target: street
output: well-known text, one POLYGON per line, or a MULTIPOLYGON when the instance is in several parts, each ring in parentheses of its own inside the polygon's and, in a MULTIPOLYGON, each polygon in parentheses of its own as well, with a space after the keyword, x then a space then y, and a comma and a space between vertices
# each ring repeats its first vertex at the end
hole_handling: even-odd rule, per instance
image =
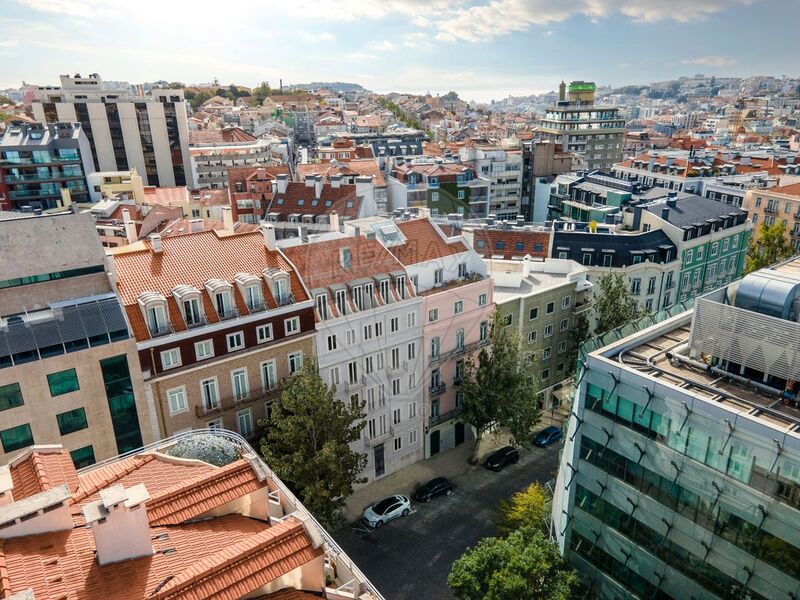
POLYGON ((451 600, 453 596, 445 583, 452 564, 468 547, 475 545, 481 538, 497 534, 492 518, 496 512, 498 501, 536 481, 543 483, 555 477, 561 443, 544 449, 531 446, 520 449, 520 460, 518 464, 508 466, 500 473, 489 471, 479 465, 452 479, 456 486, 455 493, 449 497, 441 496, 426 504, 413 503, 414 512, 406 517, 397 519, 376 530, 366 533, 347 526, 334 534, 335 539, 388 600, 451 600))

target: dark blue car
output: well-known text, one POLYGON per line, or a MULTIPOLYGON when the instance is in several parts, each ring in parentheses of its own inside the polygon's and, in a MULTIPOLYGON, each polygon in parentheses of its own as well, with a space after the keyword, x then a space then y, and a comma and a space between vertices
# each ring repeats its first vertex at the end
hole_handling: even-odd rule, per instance
POLYGON ((537 446, 542 447, 546 447, 563 439, 563 433, 561 429, 555 426, 549 426, 535 435, 533 438, 533 443, 537 446))

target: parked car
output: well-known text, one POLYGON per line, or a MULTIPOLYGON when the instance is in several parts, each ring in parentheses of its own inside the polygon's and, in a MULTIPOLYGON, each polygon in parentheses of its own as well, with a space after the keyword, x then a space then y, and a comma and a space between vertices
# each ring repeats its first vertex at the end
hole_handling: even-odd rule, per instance
POLYGON ((553 426, 548 426, 548 427, 537 433, 533 438, 534 445, 544 448, 563 439, 563 432, 559 427, 553 426))
POLYGON ((505 446, 493 452, 486 458, 485 465, 488 469, 499 472, 506 466, 510 464, 516 464, 519 460, 519 453, 513 446, 505 446))
POLYGON ((408 515, 411 510, 411 501, 407 496, 401 495, 393 495, 378 502, 364 511, 362 519, 369 526, 375 528, 379 528, 385 523, 399 517, 408 515))
POLYGON ((454 488, 453 482, 443 477, 438 477, 431 480, 416 490, 412 497, 414 501, 421 502, 429 502, 434 498, 441 495, 452 495, 454 488))

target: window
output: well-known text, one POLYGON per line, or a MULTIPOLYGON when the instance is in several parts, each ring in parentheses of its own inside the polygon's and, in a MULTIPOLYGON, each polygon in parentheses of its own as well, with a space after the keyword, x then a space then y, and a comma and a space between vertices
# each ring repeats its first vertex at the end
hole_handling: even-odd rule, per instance
POLYGON ((355 329, 349 329, 346 333, 346 342, 347 346, 350 346, 356 343, 357 340, 356 333, 355 329))
POLYGON ((375 337, 382 337, 383 333, 383 322, 381 321, 377 321, 374 325, 375 337))
POLYGON ((442 284, 443 282, 443 268, 439 268, 434 270, 434 285, 437 286, 442 284))
POLYGON ((348 380, 350 384, 355 384, 358 380, 358 364, 355 360, 348 363, 348 380))
POLYGON ((302 369, 303 359, 303 355, 302 351, 291 353, 288 357, 288 362, 290 375, 294 375, 298 373, 302 369))
POLYGON ((231 381, 233 396, 235 401, 239 401, 245 399, 249 396, 249 385, 246 367, 231 372, 231 381))
POLYGON ((463 300, 459 300, 454 303, 454 314, 459 314, 463 312, 463 300))
POLYGON ((217 313, 221 318, 225 318, 231 316, 233 311, 232 308, 231 297, 230 293, 226 291, 216 293, 215 298, 215 305, 217 313))
POLYGON ((546 349, 545 347, 542 353, 542 360, 547 360, 551 358, 551 347, 547 347, 546 349))
POLYGON ((396 425, 400 423, 401 421, 401 410, 402 409, 398 408, 393 410, 393 424, 396 425))
POLYGON ((612 265, 613 256, 610 254, 604 254, 603 257, 603 266, 606 267, 611 267, 612 265))
POLYGON ((730 239, 731 239, 731 244, 733 248, 737 248, 738 244, 738 233, 737 235, 733 235, 730 239))
POLYGON ((689 249, 686 253, 686 262, 687 264, 692 262, 694 250, 693 249, 689 249))
POLYGON ((207 425, 208 429, 214 430, 219 429, 223 429, 223 423, 222 419, 215 419, 213 420, 208 422, 207 425))
POLYGON ((407 324, 408 328, 412 328, 415 327, 416 321, 416 313, 412 312, 407 314, 407 324))
POLYGON ((565 340, 559 341, 558 352, 560 354, 565 352, 567 348, 567 341, 565 340))
POLYGON ((372 339, 373 335, 371 334, 373 333, 372 324, 366 324, 363 328, 363 337, 364 341, 366 341, 372 339))
POLYGON ((713 242, 710 248, 710 255, 711 257, 715 257, 717 255, 719 247, 719 243, 717 242, 713 242))
POLYGON ((85 410, 83 407, 76 409, 56 415, 56 418, 58 425, 61 436, 84 429, 88 428, 85 410))
POLYGON ((399 317, 392 317, 390 320, 390 333, 394 333, 398 331, 399 331, 399 317))
POLYGON ((656 277, 650 277, 648 283, 647 294, 650 295, 654 293, 655 293, 656 283, 656 277))
POLYGON ((456 330, 456 350, 463 350, 465 342, 465 333, 463 328, 456 330))
POLYGON ((541 373, 541 380, 544 381, 548 380, 549 378, 549 369, 543 369, 541 373))
POLYGON ((48 375, 47 378, 51 396, 53 397, 80 390, 77 374, 75 368, 54 373, 48 375))
POLYGON ((408 360, 414 360, 416 357, 416 346, 415 342, 412 342, 408 344, 407 349, 407 354, 408 360))
POLYGON ((406 299, 406 291, 405 276, 398 276, 395 280, 395 291, 397 295, 401 299, 406 299))
POLYGON ((380 352, 375 355, 376 357, 376 369, 380 371, 384 369, 384 356, 383 352, 380 352))
POLYGON ((186 412, 188 409, 186 398, 185 387, 181 386, 181 387, 168 390, 167 395, 168 404, 170 415, 173 415, 179 413, 186 412))
POLYGON ((533 321, 534 320, 538 318, 538 307, 532 307, 529 311, 529 320, 533 321))
POLYGON ((284 320, 285 330, 286 335, 292 335, 298 333, 300 330, 300 320, 298 316, 287 319, 284 320))
POLYGON ((316 307, 321 319, 325 320, 329 318, 328 302, 327 294, 320 294, 315 297, 316 307))
POLYGON ((335 296, 335 302, 338 314, 341 316, 347 314, 347 309, 346 290, 337 290, 335 296))
POLYGON ((416 386, 416 373, 412 372, 408 374, 408 387, 409 391, 413 390, 416 386))
POLYGON ((551 325, 546 325, 544 329, 544 337, 548 337, 552 336, 553 330, 553 326, 551 325))
POLYGON ((259 311, 263 306, 263 297, 260 285, 250 285, 245 288, 245 301, 249 310, 252 311, 259 311))
POLYGON ((379 293, 382 301, 385 304, 389 302, 389 279, 384 279, 379 282, 379 293))
POLYGON ((560 323, 560 331, 564 331, 568 329, 569 325, 569 319, 562 319, 560 323))
POLYGON ((482 321, 480 324, 480 341, 485 341, 488 337, 488 321, 482 321))
POLYGON ((214 356, 214 349, 212 340, 205 340, 200 342, 196 342, 194 346, 195 350, 196 360, 203 360, 214 356))
POLYGON ((228 334, 226 337, 228 351, 234 351, 239 349, 244 348, 244 339, 243 332, 234 332, 236 333, 228 334))
POLYGON ((84 468, 93 464, 96 462, 93 447, 90 445, 71 451, 70 456, 76 469, 84 468))
POLYGON ((257 341, 258 344, 264 343, 273 339, 273 335, 272 324, 261 325, 256 327, 257 341))
POLYGON ((8 384, 9 385, 0 386, 0 411, 6 410, 20 406, 24 404, 23 398, 20 387, 18 383, 8 384))
POLYGON ((487 303, 487 295, 488 294, 484 293, 479 295, 478 300, 478 306, 485 306, 487 303))
POLYGON ((200 381, 201 391, 201 395, 203 402, 203 407, 205 411, 209 411, 219 407, 219 400, 216 377, 200 381))
POLYGON ((400 369, 400 351, 399 347, 395 347, 390 350, 391 358, 391 369, 400 369))
POLYGON ((368 421, 368 437, 371 438, 375 438, 377 433, 376 428, 376 420, 373 418, 368 421))
POLYGON ((440 339, 438 336, 431 339, 431 357, 434 358, 438 357, 440 352, 440 339))
POLYGON ((533 343, 536 342, 537 336, 537 331, 530 331, 528 334, 527 338, 529 343, 533 343))
POLYGON ((639 295, 641 292, 641 279, 639 278, 634 278, 631 282, 631 293, 634 295, 639 295))
POLYGON ((458 277, 461 278, 466 278, 467 276, 467 264, 463 262, 458 264, 458 277))
POLYGON ((438 308, 434 308, 429 310, 429 314, 428 316, 429 322, 433 322, 438 320, 439 313, 438 308))
POLYGON ((146 308, 146 319, 150 333, 155 335, 167 332, 167 324, 165 307, 162 304, 146 308))
POLYGON ((433 202, 437 202, 439 199, 439 192, 432 192, 431 195, 431 201, 433 202))
MULTIPOLYGON (((396 452, 401 450, 402 448, 402 437, 395 437, 393 441, 394 449, 396 452)), ((438 195, 438 193, 434 192, 434 194, 438 195)))
POLYGON ((704 247, 702 246, 698 246, 697 249, 697 257, 698 261, 702 260, 703 259, 704 247))
POLYGON ((417 432, 416 430, 412 430, 410 431, 409 432, 409 445, 413 445, 417 443, 417 432))
POLYGON ((729 249, 730 242, 729 238, 724 238, 726 239, 723 239, 722 247, 722 251, 726 253, 729 249))
POLYGON ((165 370, 177 367, 181 365, 180 348, 174 348, 173 349, 167 350, 160 353, 162 368, 165 370))
POLYGON ((400 383, 400 379, 398 378, 394 378, 391 383, 392 389, 392 394, 396 396, 400 394, 401 390, 400 383))
POLYGON ((591 254, 589 253, 583 253, 582 258, 582 264, 585 265, 591 265, 591 254))
POLYGON ((409 419, 412 419, 416 417, 416 406, 417 408, 416 402, 411 402, 408 407, 408 413, 409 419))
POLYGON ((337 350, 337 338, 335 334, 332 334, 327 336, 327 348, 329 352, 337 350))
POLYGON ((0 431, 0 442, 5 453, 8 453, 27 446, 33 445, 34 441, 30 426, 28 423, 0 431))
POLYGON ((548 302, 546 306, 546 314, 548 315, 553 313, 554 311, 554 302, 548 302))
POLYGON ((248 438, 252 436, 253 432, 253 426, 251 410, 250 408, 237 412, 237 430, 243 437, 248 438))
POLYGON ((645 311, 648 313, 652 312, 653 304, 653 300, 652 298, 648 298, 645 303, 645 311))
POLYGON ((202 316, 200 312, 199 299, 197 298, 192 298, 183 301, 183 310, 187 325, 189 326, 199 324, 202 322, 202 316))
POLYGON ((513 318, 511 314, 510 314, 503 316, 502 322, 505 328, 506 327, 511 326, 513 318))
POLYGON ((338 385, 340 382, 340 376, 338 367, 332 367, 329 372, 329 380, 331 385, 338 385))

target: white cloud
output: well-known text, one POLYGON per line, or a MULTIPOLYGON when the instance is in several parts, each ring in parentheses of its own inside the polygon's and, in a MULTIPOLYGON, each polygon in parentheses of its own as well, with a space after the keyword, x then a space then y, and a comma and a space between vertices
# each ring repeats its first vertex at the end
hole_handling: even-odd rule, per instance
POLYGON ((710 55, 682 60, 682 64, 689 65, 694 65, 712 67, 720 67, 732 65, 736 63, 736 60, 730 57, 717 55, 710 55))
POLYGON ((3 40, 5 41, 0 41, 0 48, 10 48, 15 47, 19 44, 17 40, 3 40))
POLYGON ((375 51, 389 51, 394 50, 398 47, 396 44, 388 40, 384 40, 384 41, 377 43, 371 45, 370 48, 375 51))
POLYGON ((318 40, 325 41, 333 41, 335 40, 335 36, 333 34, 326 32, 321 32, 317 37, 318 40))
POLYGON ((377 58, 375 55, 363 52, 355 52, 346 55, 346 58, 352 60, 374 60, 377 58))
POLYGON ((20 4, 27 6, 35 10, 45 12, 50 12, 73 17, 84 18, 89 18, 115 16, 119 14, 118 5, 116 6, 109 0, 18 0, 20 4))
POLYGON ((549 37, 553 35, 554 31, 552 30, 548 30, 543 33, 543 34, 545 37, 549 37))

